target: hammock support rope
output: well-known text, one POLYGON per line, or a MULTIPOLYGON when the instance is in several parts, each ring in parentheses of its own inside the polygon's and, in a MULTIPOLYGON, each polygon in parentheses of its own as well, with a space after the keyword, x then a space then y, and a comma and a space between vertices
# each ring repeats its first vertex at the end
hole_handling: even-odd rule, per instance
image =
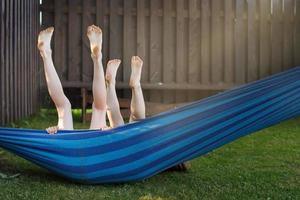
POLYGON ((56 135, 48 135, 45 130, 18 129, 12 128, 0 128, 0 146, 34 163, 66 178, 80 182, 90 184, 124 182, 141 180, 152 176, 166 169, 183 162, 193 159, 246 135, 296 116, 300 115, 300 68, 298 67, 246 85, 236 88, 190 104, 146 119, 142 121, 122 126, 114 129, 102 131, 96 130, 59 131, 56 135))

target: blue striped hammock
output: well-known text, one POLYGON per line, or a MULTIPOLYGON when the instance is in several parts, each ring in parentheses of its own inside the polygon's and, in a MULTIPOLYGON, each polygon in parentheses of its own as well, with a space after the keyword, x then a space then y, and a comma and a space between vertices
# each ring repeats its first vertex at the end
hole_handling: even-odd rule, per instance
POLYGON ((183 162, 190 160, 213 150, 236 139, 285 120, 300 115, 300 68, 294 68, 287 71, 219 94, 167 112, 151 117, 139 122, 126 125, 106 131, 91 130, 60 131, 55 135, 49 135, 43 130, 0 128, 0 146, 34 163, 66 178, 80 182, 92 184, 122 182, 141 180, 152 176, 166 169, 183 162))

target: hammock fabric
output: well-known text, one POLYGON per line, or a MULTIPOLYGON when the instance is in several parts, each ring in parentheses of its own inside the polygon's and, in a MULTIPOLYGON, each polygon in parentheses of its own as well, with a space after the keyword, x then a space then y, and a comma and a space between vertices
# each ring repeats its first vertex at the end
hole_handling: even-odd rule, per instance
POLYGON ((60 131, 55 135, 49 135, 43 130, 0 128, 0 146, 30 161, 55 173, 75 181, 92 184, 122 182, 141 180, 152 176, 166 169, 204 154, 241 137, 285 120, 300 115, 300 69, 299 67, 216 95, 205 99, 158 115, 141 121, 106 131, 91 130, 60 131))

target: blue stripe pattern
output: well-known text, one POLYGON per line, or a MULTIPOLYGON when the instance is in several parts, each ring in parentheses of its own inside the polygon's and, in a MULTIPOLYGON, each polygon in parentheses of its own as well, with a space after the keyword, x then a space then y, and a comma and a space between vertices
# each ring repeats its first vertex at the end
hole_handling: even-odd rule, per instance
POLYGON ((92 184, 122 182, 141 180, 152 176, 170 167, 204 154, 246 135, 293 117, 300 115, 300 66, 269 77, 216 95, 135 123, 129 124, 113 129, 104 131, 90 130, 59 131, 57 135, 49 135, 43 130, 0 128, 0 146, 36 164, 64 177, 80 182, 92 184))

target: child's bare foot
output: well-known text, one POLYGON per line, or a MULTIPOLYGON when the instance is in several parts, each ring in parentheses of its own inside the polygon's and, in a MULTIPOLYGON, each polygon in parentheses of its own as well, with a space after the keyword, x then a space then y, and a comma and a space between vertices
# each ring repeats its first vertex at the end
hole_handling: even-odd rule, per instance
POLYGON ((88 27, 87 31, 87 35, 90 41, 91 54, 92 58, 101 58, 101 54, 102 40, 102 31, 98 26, 92 25, 88 27))
POLYGON ((130 80, 129 84, 132 88, 140 86, 141 73, 142 69, 143 63, 142 59, 138 56, 133 56, 131 60, 131 73, 130 80))
POLYGON ((118 68, 121 62, 121 60, 117 59, 112 59, 114 60, 109 60, 107 64, 106 73, 105 77, 107 82, 110 83, 115 83, 115 80, 118 68))
POLYGON ((47 133, 50 134, 56 134, 58 130, 58 126, 52 126, 54 127, 50 127, 46 129, 47 133))
POLYGON ((50 46, 52 36, 54 31, 54 28, 52 27, 50 27, 40 32, 38 38, 38 45, 37 45, 42 55, 46 53, 51 53, 51 44, 50 46))

